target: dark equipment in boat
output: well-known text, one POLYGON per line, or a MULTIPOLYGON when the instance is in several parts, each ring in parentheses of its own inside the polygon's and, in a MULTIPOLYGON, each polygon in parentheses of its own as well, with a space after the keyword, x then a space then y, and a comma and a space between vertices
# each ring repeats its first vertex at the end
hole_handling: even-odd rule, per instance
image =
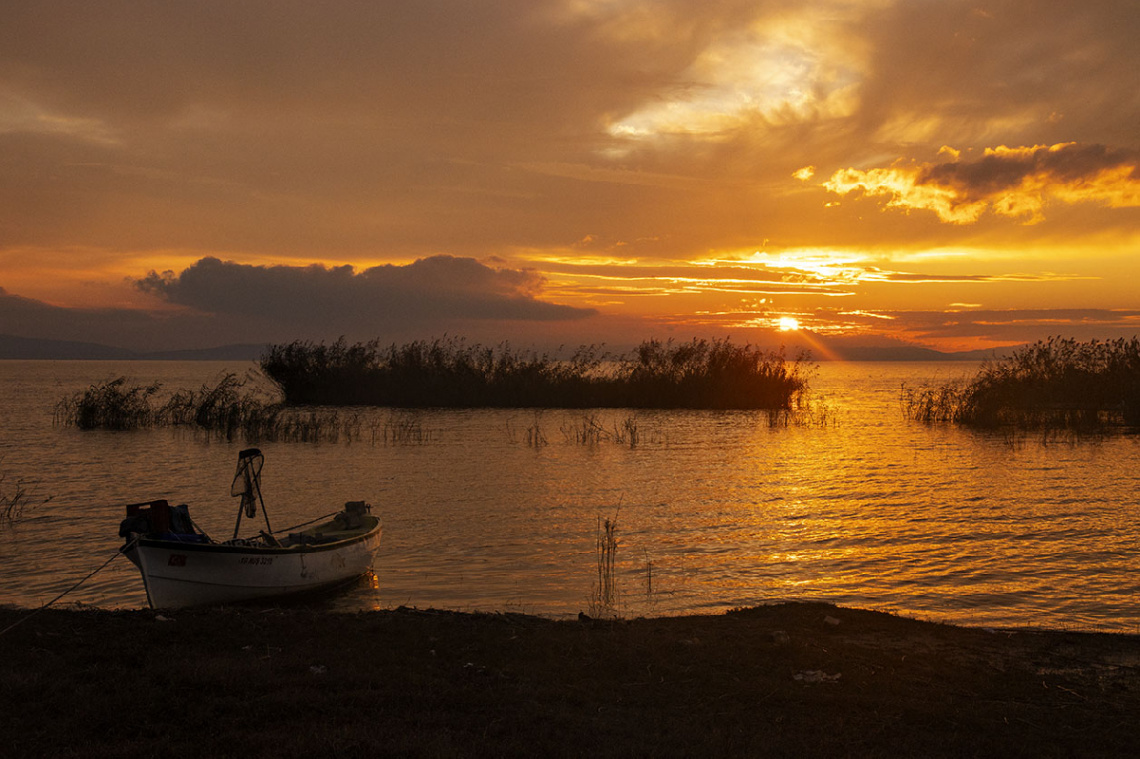
POLYGON ((260 486, 260 477, 265 458, 258 448, 250 448, 239 452, 237 468, 231 488, 231 495, 235 497, 240 496, 241 500, 234 531, 233 538, 237 539, 243 514, 249 518, 255 517, 259 503, 266 523, 266 531, 269 535, 273 533, 263 501, 260 486))

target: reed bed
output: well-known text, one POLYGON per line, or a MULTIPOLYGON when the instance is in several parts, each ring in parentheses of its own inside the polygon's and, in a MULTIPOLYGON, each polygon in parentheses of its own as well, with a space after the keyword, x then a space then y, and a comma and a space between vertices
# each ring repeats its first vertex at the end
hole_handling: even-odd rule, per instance
POLYGON ((373 444, 398 445, 423 443, 431 438, 418 419, 407 415, 389 414, 383 418, 363 411, 321 407, 289 407, 257 377, 240 377, 233 373, 225 373, 212 383, 205 383, 197 390, 178 390, 161 402, 161 384, 131 385, 122 377, 93 385, 59 401, 54 409, 55 424, 88 430, 105 429, 122 430, 161 427, 185 428, 209 433, 228 440, 243 439, 249 442, 350 442, 364 440, 367 432, 373 444))
POLYGON ((902 403, 908 418, 926 423, 949 422, 980 428, 1015 427, 1026 429, 1057 429, 1094 430, 1115 424, 1140 425, 1140 339, 1084 342, 1056 337, 1018 349, 1004 359, 987 361, 973 378, 936 387, 902 388, 902 403))
POLYGON ((60 401, 55 407, 54 418, 56 423, 86 429, 108 429, 123 430, 153 426, 158 420, 152 398, 162 387, 158 382, 147 385, 127 385, 124 376, 106 382, 93 384, 86 389, 60 401))
POLYGON ((558 408, 677 408, 744 409, 791 408, 807 386, 804 356, 788 362, 782 354, 724 340, 693 340, 687 343, 646 341, 626 356, 610 356, 594 345, 580 347, 568 360, 512 348, 506 342, 493 349, 452 337, 381 348, 378 341, 349 345, 343 338, 330 345, 299 341, 270 347, 261 360, 262 372, 280 387, 286 405, 364 405, 409 408, 441 407, 558 408))

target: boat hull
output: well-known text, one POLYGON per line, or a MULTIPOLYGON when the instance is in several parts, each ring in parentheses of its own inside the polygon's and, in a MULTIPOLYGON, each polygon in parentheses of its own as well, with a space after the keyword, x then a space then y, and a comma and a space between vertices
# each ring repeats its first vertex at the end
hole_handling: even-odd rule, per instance
POLYGON ((360 535, 329 543, 280 548, 202 543, 190 543, 141 537, 124 549, 124 554, 140 569, 150 605, 154 608, 178 608, 262 600, 324 589, 344 583, 369 572, 381 537, 381 525, 375 517, 367 517, 374 525, 360 535))

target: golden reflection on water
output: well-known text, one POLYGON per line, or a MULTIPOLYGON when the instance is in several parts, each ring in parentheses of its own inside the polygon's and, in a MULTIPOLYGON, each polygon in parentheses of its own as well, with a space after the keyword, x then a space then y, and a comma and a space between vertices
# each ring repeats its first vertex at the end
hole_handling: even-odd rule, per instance
MULTIPOLYGON (((374 573, 333 602, 339 609, 373 609, 404 605, 572 616, 586 607, 595 578, 597 518, 617 518, 619 607, 626 616, 704 612, 797 598, 823 599, 941 620, 993 625, 1029 624, 1133 630, 1140 628, 1139 444, 1121 434, 1095 443, 1010 445, 1003 437, 907 423, 898 407, 898 385, 965 370, 943 365, 826 365, 812 385, 833 410, 826 425, 807 423, 772 428, 765 413, 599 411, 594 415, 608 429, 633 417, 641 434, 637 446, 607 442, 579 445, 558 433, 582 421, 581 411, 430 411, 416 417, 431 433, 422 445, 265 444, 264 494, 275 523, 297 523, 363 497, 386 523, 374 573), (508 431, 540 424, 550 444, 535 449, 508 431)), ((227 493, 237 450, 244 446, 159 430, 134 434, 88 433, 51 428, 50 407, 64 388, 85 386, 122 368, 86 362, 67 367, 35 365, 16 378, 0 365, 0 407, 10 409, 3 443, 4 468, 32 478, 53 501, 7 535, 0 549, 0 602, 34 607, 83 575, 116 545, 121 504, 159 496, 190 503, 195 519, 211 534, 231 530, 234 507, 227 493)), ((107 606, 139 604, 143 593, 136 573, 113 565, 75 599, 107 606)), ((164 379, 156 371, 188 373, 165 378, 172 387, 197 386, 218 368, 169 363, 126 366, 140 380, 164 379)))

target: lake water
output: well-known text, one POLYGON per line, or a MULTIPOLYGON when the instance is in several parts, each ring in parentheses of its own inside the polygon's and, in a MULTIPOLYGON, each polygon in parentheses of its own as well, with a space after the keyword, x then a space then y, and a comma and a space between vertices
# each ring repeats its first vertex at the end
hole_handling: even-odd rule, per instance
MULTIPOLYGON (((358 584, 330 602, 340 610, 412 606, 569 616, 588 610, 596 580, 599 519, 616 519, 618 610, 626 616, 701 613, 792 599, 822 600, 959 624, 1140 631, 1140 437, 1120 432, 1098 440, 1019 439, 907 422, 900 411, 899 386, 968 376, 976 365, 938 363, 822 363, 812 381, 814 418, 773 428, 766 413, 597 411, 593 420, 611 431, 633 417, 640 441, 578 443, 584 412, 505 410, 427 411, 399 417, 420 432, 415 442, 276 443, 264 443, 263 493, 276 529, 336 510, 347 500, 369 500, 386 525, 373 581, 358 584), (538 424, 548 444, 528 446, 527 429, 538 424)), ((190 504, 194 519, 208 532, 229 538, 238 503, 228 495, 238 451, 248 445, 185 430, 87 431, 52 426, 52 407, 58 399, 92 383, 123 375, 140 384, 160 380, 168 390, 201 385, 228 369, 245 372, 251 365, 195 362, 34 362, 0 361, 0 488, 9 493, 20 481, 34 501, 22 521, 0 528, 0 603, 32 608, 47 602, 115 554, 123 503, 163 497, 190 504)), ((106 607, 145 607, 141 578, 126 560, 118 559, 63 600, 106 607)), ((393 412, 372 410, 382 424, 393 412)))

